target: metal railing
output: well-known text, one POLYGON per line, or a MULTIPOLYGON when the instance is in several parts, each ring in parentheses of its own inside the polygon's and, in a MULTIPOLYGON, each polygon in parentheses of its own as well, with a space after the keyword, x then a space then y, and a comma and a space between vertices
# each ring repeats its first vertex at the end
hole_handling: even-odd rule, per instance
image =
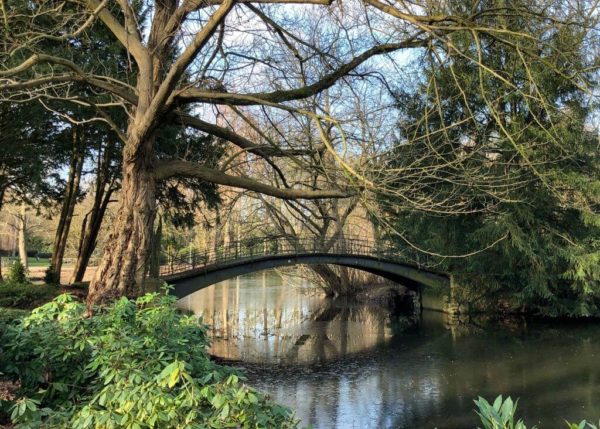
POLYGON ((199 270, 211 268, 237 261, 265 256, 279 256, 305 254, 330 254, 374 257, 391 261, 426 267, 423 260, 414 259, 414 255, 399 252, 385 241, 375 241, 352 237, 342 237, 332 242, 328 239, 314 237, 267 236, 256 238, 250 238, 232 242, 220 247, 197 251, 193 251, 185 255, 166 257, 161 264, 160 273, 161 277, 168 276, 192 270, 199 270))

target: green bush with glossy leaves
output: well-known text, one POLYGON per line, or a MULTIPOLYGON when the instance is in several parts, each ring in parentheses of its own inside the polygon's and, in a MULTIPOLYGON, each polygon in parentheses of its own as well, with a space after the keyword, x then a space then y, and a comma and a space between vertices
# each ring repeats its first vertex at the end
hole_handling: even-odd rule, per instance
MULTIPOLYGON (((480 397, 474 401, 477 407, 476 412, 479 416, 484 429, 528 429, 522 419, 516 420, 516 413, 518 400, 513 402, 510 396, 505 399, 501 396, 498 396, 492 404, 480 397)), ((578 423, 573 423, 565 422, 568 429, 599 429, 600 425, 596 425, 584 420, 578 423)), ((529 429, 537 429, 534 426, 529 429)))
MULTIPOLYGON (((488 401, 481 397, 474 401, 477 407, 476 411, 480 418, 483 425, 483 429, 527 429, 522 420, 515 420, 515 418, 518 401, 513 402, 513 400, 509 397, 504 400, 502 396, 498 396, 492 405, 488 401)), ((534 427, 530 429, 536 429, 534 427)))
POLYGON ((68 295, 61 295, 51 302, 33 311, 31 315, 9 327, 0 342, 0 371, 11 380, 21 382, 17 400, 7 407, 11 420, 21 428, 166 428, 287 428, 296 426, 291 411, 272 402, 264 395, 244 385, 240 374, 211 362, 206 351, 208 341, 205 328, 193 317, 180 314, 174 307, 174 298, 161 294, 149 294, 134 301, 123 298, 91 317, 85 317, 85 306, 68 295))
POLYGON ((4 332, 8 326, 14 323, 18 320, 23 318, 27 316, 30 312, 26 310, 10 308, 5 308, 0 306, 0 333, 4 332))

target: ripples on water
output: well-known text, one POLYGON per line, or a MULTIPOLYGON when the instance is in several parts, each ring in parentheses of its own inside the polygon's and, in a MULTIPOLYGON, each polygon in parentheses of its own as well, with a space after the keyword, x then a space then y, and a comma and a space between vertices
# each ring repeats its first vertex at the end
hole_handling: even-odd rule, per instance
POLYGON ((600 413, 600 326, 596 324, 551 324, 517 322, 509 325, 476 324, 462 325, 451 324, 439 313, 425 312, 417 328, 406 329, 405 319, 377 306, 358 305, 328 300, 306 293, 307 284, 291 286, 275 273, 270 272, 234 279, 200 291, 181 300, 180 307, 193 311, 209 324, 214 343, 210 353, 233 361, 246 370, 249 383, 271 394, 275 400, 294 408, 304 424, 319 428, 473 428, 477 426, 472 400, 480 395, 490 399, 499 394, 521 397, 520 412, 530 426, 537 424, 541 429, 566 427, 563 420, 598 420, 600 413))

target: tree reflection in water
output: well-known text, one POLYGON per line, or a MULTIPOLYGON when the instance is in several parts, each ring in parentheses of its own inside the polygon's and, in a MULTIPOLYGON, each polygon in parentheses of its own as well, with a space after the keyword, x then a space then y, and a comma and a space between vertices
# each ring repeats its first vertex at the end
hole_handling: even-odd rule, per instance
POLYGON ((221 283, 215 287, 210 287, 180 300, 179 306, 197 315, 210 327, 209 331, 213 339, 211 354, 225 359, 255 363, 272 362, 284 364, 307 364, 332 360, 370 349, 389 340, 394 330, 406 325, 406 318, 399 318, 379 306, 351 303, 346 300, 325 299, 306 283, 296 287, 285 283, 284 278, 274 272, 263 272, 253 276, 246 276, 221 283))

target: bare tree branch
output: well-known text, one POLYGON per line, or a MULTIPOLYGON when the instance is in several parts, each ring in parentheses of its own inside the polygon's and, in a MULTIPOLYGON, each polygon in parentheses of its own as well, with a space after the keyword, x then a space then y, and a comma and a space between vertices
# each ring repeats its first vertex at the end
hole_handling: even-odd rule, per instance
POLYGON ((309 98, 332 87, 338 80, 347 75, 367 60, 375 56, 393 52, 401 49, 423 47, 427 46, 428 41, 417 39, 423 33, 421 32, 400 43, 378 45, 369 49, 313 84, 300 88, 262 93, 251 93, 245 94, 208 91, 202 89, 190 88, 182 90, 177 97, 177 101, 183 103, 197 102, 230 104, 231 105, 256 105, 262 102, 271 103, 278 103, 309 98))
POLYGON ((156 165, 154 173, 157 180, 163 180, 173 177, 191 177, 226 186, 244 189, 283 199, 309 199, 332 198, 347 198, 355 195, 356 191, 297 189, 283 189, 264 184, 250 178, 237 176, 231 176, 220 171, 208 168, 196 163, 184 161, 166 161, 156 165))

